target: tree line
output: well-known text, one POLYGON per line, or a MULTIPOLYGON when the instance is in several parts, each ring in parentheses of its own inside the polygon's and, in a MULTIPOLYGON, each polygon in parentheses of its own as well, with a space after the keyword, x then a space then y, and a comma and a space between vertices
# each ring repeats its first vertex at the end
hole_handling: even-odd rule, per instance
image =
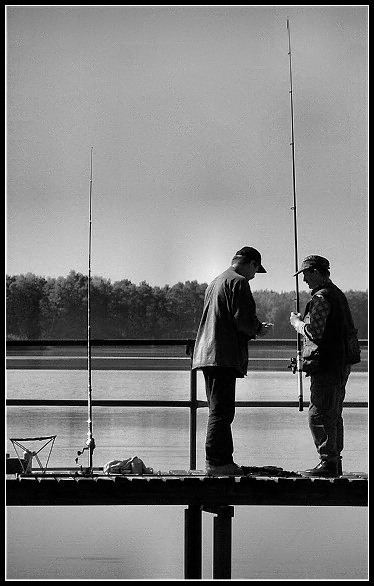
MULTIPOLYGON (((178 339, 195 338, 202 311, 206 284, 193 281, 180 282, 174 285, 150 286, 145 280, 137 285, 126 279, 114 282, 100 277, 92 277, 90 288, 90 322, 92 339, 161 339, 174 338, 178 339)), ((45 278, 30 273, 6 277, 6 306, 7 340, 67 339, 85 339, 87 335, 87 303, 88 277, 72 270, 67 277, 45 278)), ((253 291, 259 320, 274 323, 272 337, 282 339, 293 338, 295 333, 289 322, 290 312, 295 310, 295 292, 278 292, 270 290, 253 291)), ((351 290, 346 292, 359 338, 364 339, 368 338, 368 292, 351 290)), ((302 312, 310 296, 308 292, 300 291, 300 308, 302 312)))

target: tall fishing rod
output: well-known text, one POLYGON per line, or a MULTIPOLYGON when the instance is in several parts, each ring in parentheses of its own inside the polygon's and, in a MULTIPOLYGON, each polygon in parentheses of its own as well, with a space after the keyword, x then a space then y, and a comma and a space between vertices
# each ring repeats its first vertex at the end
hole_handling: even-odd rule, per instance
MULTIPOLYGON (((91 333, 90 310, 91 300, 90 296, 91 290, 91 255, 92 233, 92 195, 93 173, 93 147, 91 147, 90 156, 90 171, 89 194, 89 205, 88 240, 88 269, 87 292, 87 363, 88 379, 87 392, 88 414, 88 427, 86 444, 82 451, 77 452, 79 457, 85 450, 88 450, 88 468, 85 473, 92 473, 93 463, 93 452, 95 448, 95 441, 93 437, 92 404, 92 385, 91 352, 91 333)), ((78 457, 74 460, 78 463, 78 457)))
MULTIPOLYGON (((293 212, 294 240, 294 251, 295 273, 298 271, 298 249, 297 226, 296 184, 295 157, 294 122, 293 93, 292 63, 291 44, 291 40, 289 20, 287 18, 289 69, 290 88, 289 92, 290 96, 291 128, 291 137, 292 167, 293 202, 292 208, 293 212)), ((303 411, 303 397, 302 366, 302 337, 300 333, 297 333, 297 344, 296 359, 291 359, 291 367, 294 374, 297 373, 298 387, 298 391, 299 411, 303 411)), ((300 314, 300 300, 299 289, 298 274, 295 274, 296 306, 296 312, 300 314)))

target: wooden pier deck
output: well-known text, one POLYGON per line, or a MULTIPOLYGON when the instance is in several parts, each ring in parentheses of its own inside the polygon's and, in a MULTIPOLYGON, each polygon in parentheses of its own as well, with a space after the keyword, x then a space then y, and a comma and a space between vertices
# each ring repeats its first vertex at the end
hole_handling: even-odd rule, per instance
POLYGON ((339 506, 366 506, 368 502, 368 477, 353 474, 334 479, 293 477, 274 477, 254 476, 232 477, 211 477, 190 473, 179 475, 108 476, 99 474, 88 477, 76 475, 49 474, 13 476, 6 479, 7 494, 6 501, 8 506, 23 506, 150 505, 204 505, 211 506, 234 505, 339 506))

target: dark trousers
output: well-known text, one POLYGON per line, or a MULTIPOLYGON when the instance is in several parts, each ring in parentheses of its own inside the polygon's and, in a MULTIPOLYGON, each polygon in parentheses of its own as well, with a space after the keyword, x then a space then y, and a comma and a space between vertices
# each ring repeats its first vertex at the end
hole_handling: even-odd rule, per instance
POLYGON ((207 463, 214 465, 225 465, 233 462, 233 442, 231 428, 235 413, 235 392, 237 372, 234 369, 217 367, 202 368, 205 380, 206 393, 209 410, 205 447, 207 463))
POLYGON ((308 416, 309 420, 309 425, 316 448, 322 460, 331 461, 337 461, 344 447, 344 428, 342 415, 343 403, 345 396, 345 387, 352 367, 347 366, 338 371, 334 372, 318 373, 311 376, 311 383, 310 385, 311 397, 308 416))

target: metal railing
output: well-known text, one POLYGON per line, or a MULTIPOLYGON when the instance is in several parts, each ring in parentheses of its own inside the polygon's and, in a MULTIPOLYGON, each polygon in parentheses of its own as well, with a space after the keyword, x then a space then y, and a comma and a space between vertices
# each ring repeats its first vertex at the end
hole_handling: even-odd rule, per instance
MULTIPOLYGON (((194 340, 190 339, 142 339, 112 340, 91 340, 91 347, 118 346, 184 346, 186 353, 190 358, 189 373, 189 386, 190 396, 189 400, 100 400, 92 399, 92 406, 117 407, 180 407, 189 408, 190 414, 189 422, 190 470, 196 470, 196 455, 197 409, 207 406, 207 401, 197 400, 197 371, 192 369, 192 364, 194 340)), ((87 340, 44 340, 28 340, 6 341, 7 350, 34 347, 44 347, 87 346, 87 340)), ((76 407, 87 406, 87 400, 59 399, 6 399, 6 406, 71 406, 76 407)), ((298 407, 300 402, 296 401, 235 401, 236 407, 298 407)), ((285 346, 295 349, 295 340, 262 339, 249 342, 253 346, 285 346)), ((344 407, 368 407, 368 401, 344 401, 344 407)), ((360 340, 360 348, 367 348, 367 340, 360 340)), ((303 406, 307 407, 310 402, 304 401, 303 406)))

